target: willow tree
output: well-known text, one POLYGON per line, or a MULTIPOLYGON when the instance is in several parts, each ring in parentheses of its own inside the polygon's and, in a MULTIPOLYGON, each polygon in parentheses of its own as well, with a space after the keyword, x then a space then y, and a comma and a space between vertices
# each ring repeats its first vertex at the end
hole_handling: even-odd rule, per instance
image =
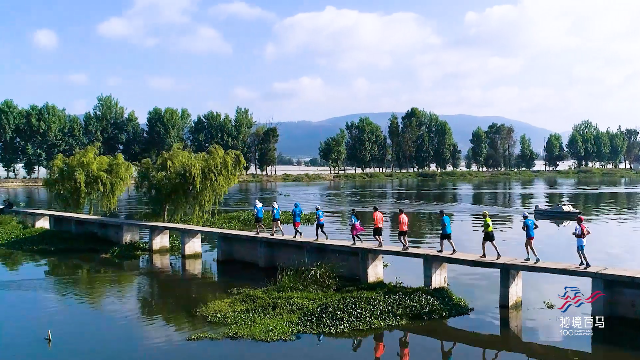
POLYGON ((176 144, 169 152, 162 152, 154 163, 149 159, 143 160, 138 169, 135 184, 136 190, 149 200, 151 206, 162 211, 163 221, 174 220, 187 216, 195 223, 201 223, 211 211, 212 207, 218 204, 231 186, 237 183, 239 177, 243 172, 245 164, 244 158, 240 152, 232 150, 225 151, 218 145, 211 146, 206 152, 198 153, 183 149, 182 145, 176 144))
POLYGON ((104 211, 112 211, 116 209, 118 197, 124 192, 130 183, 133 172, 133 166, 122 157, 121 153, 113 156, 100 156, 98 151, 93 145, 82 150, 76 151, 74 155, 67 157, 60 154, 56 156, 50 164, 50 168, 44 181, 44 185, 53 196, 55 202, 67 210, 79 211, 88 205, 90 215, 97 208, 104 211))

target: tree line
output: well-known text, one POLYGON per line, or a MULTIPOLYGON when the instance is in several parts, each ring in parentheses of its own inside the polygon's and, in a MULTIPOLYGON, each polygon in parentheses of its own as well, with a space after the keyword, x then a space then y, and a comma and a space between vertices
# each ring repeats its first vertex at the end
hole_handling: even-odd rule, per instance
POLYGON ((439 170, 446 170, 449 166, 455 169, 459 168, 461 164, 461 152, 453 137, 452 130, 446 121, 441 119, 436 114, 413 107, 400 118, 394 113, 390 117, 387 130, 385 135, 382 128, 367 117, 361 117, 356 121, 346 122, 344 129, 340 129, 338 133, 321 142, 319 148, 319 158, 335 170, 348 166, 364 171, 373 168, 383 171, 389 168, 403 170, 422 170, 434 167, 439 170))
POLYGON ((405 170, 427 170, 433 167, 438 170, 459 169, 463 161, 467 170, 507 170, 534 169, 537 159, 543 159, 546 168, 556 170, 562 161, 573 159, 578 167, 593 165, 618 167, 621 162, 626 164, 640 161, 640 138, 638 129, 601 130, 588 120, 575 125, 565 145, 559 133, 551 133, 545 144, 541 155, 533 149, 530 138, 523 134, 517 138, 513 125, 492 123, 485 129, 478 127, 471 133, 470 146, 463 158, 448 123, 437 115, 414 107, 400 117, 393 113, 389 119, 386 134, 379 125, 364 116, 356 122, 347 122, 339 132, 321 142, 318 150, 320 159, 336 172, 351 165, 354 169, 405 170))
POLYGON ((181 144, 196 153, 206 152, 212 145, 219 145, 223 151, 234 150, 242 154, 245 160, 244 171, 248 171, 252 166, 264 173, 270 167, 276 164, 276 148, 279 138, 278 127, 257 124, 249 109, 237 107, 235 113, 231 115, 212 111, 193 117, 187 108, 155 107, 146 114, 146 126, 142 127, 134 110, 128 112, 113 95, 100 95, 92 109, 81 116, 67 114, 65 109, 49 103, 21 108, 13 100, 7 99, 0 103, 0 163, 5 170, 7 178, 11 172, 17 177, 20 163, 28 177, 38 176, 41 168, 48 168, 56 155, 61 154, 67 157, 88 146, 94 146, 100 155, 112 156, 121 153, 127 162, 138 163, 147 158, 155 159, 164 151, 169 151, 177 144, 181 144))

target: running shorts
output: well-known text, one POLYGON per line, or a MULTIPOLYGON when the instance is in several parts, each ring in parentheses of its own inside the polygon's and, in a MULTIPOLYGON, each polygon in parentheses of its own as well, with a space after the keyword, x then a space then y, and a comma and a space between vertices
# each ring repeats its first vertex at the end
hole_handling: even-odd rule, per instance
POLYGON ((451 240, 452 238, 452 237, 451 233, 447 234, 440 234, 440 239, 441 241, 446 240, 451 240))
POLYGON ((494 232, 490 231, 492 232, 485 232, 483 237, 483 241, 489 242, 493 242, 495 241, 495 237, 494 232))
POLYGON ((324 230, 324 228, 325 224, 320 224, 316 223, 316 230, 321 229, 319 230, 324 230))
POLYGON ((373 236, 382 236, 382 227, 374 227, 373 232, 373 236))
POLYGON ((256 215, 255 220, 255 224, 262 224, 263 222, 263 217, 257 217, 256 215))
POLYGON ((398 236, 401 237, 407 236, 407 233, 409 232, 405 231, 398 231, 398 236))
POLYGON ((586 245, 577 245, 577 251, 582 252, 584 252, 585 246, 586 245))
POLYGON ((294 227, 295 228, 299 228, 301 224, 300 222, 295 222, 293 223, 294 227))

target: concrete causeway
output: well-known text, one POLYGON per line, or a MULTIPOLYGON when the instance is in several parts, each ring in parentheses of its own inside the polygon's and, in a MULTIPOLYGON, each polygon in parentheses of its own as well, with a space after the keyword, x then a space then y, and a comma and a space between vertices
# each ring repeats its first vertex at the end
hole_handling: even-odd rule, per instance
MULTIPOLYGON (((423 259, 424 286, 432 288, 448 285, 447 264, 500 270, 500 283, 499 304, 500 308, 517 309, 522 305, 522 272, 540 273, 592 278, 592 292, 601 291, 606 295, 592 303, 592 315, 640 319, 640 270, 629 270, 595 266, 585 269, 574 264, 543 262, 537 264, 510 257, 481 259, 478 254, 458 253, 454 255, 446 253, 441 254, 429 249, 411 249, 404 251, 398 246, 385 246, 379 249, 372 244, 361 244, 351 245, 351 241, 327 240, 316 241, 306 238, 294 239, 290 236, 262 234, 258 235, 252 232, 220 229, 181 224, 139 221, 35 209, 11 209, 13 213, 35 227, 39 227, 76 232, 94 233, 117 243, 123 243, 140 240, 139 229, 149 229, 149 247, 152 252, 166 251, 169 247, 169 231, 180 232, 183 257, 192 257, 201 255, 201 234, 217 234, 217 262, 238 261, 256 264, 261 267, 289 266, 293 267, 311 263, 327 263, 336 265, 343 276, 358 278, 365 282, 383 281, 383 255, 423 259)), ((520 325, 516 324, 515 333, 520 325)))

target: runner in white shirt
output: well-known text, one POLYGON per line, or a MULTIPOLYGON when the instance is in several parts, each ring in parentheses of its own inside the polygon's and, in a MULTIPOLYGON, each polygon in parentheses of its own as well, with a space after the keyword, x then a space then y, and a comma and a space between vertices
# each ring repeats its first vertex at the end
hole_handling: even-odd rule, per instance
POLYGON ((586 236, 590 234, 589 229, 583 224, 584 220, 583 216, 578 216, 577 221, 577 225, 574 230, 573 235, 575 236, 577 244, 577 252, 579 256, 580 260, 579 266, 585 265, 585 270, 591 266, 588 261, 585 252, 586 240, 586 236))

